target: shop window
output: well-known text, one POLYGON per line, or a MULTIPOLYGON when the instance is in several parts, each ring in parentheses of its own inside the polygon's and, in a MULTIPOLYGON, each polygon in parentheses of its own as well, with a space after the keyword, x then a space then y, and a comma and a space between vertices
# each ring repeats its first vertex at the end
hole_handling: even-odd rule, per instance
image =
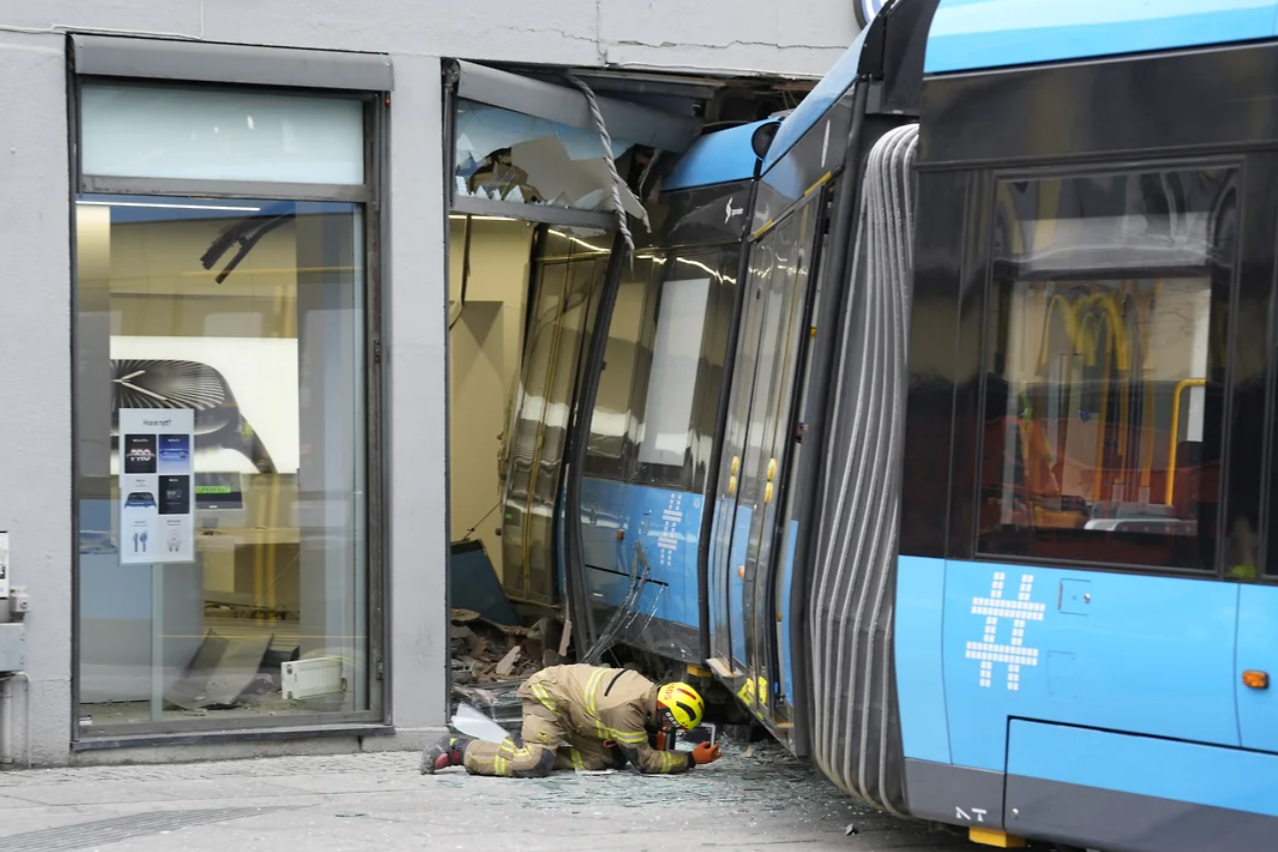
POLYGON ((315 97, 238 91, 192 90, 143 85, 99 85, 84 86, 81 93, 82 172, 91 176, 358 185, 365 183, 363 102, 355 98, 315 97))
POLYGON ((980 550, 990 554, 1187 569, 1212 569, 1219 497, 1227 304, 1232 275, 1236 190, 1231 169, 1202 169, 1001 183, 993 253, 993 309, 990 314, 980 505, 980 550))
MULTIPOLYGON (((219 195, 81 192, 76 201, 77 496, 79 509, 79 698, 82 734, 281 724, 359 718, 376 708, 369 669, 370 645, 368 486, 366 238, 375 231, 363 202, 219 195)), ((81 91, 84 165, 118 177, 143 176, 139 187, 215 180, 307 182, 310 197, 352 195, 349 184, 364 182, 364 101, 90 86, 81 91), (221 142, 198 139, 197 126, 220 128, 221 142)))

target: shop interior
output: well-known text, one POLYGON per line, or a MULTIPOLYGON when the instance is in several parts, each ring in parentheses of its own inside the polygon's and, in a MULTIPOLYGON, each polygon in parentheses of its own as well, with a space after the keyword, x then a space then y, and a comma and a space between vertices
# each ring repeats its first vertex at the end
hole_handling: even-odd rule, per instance
POLYGON ((363 326, 362 214, 355 204, 83 195, 77 203, 80 543, 80 723, 83 731, 108 731, 116 726, 359 711, 368 705, 363 436, 363 326), (161 434, 157 460, 136 448, 125 424, 138 411, 160 418, 193 410, 190 436, 161 434))

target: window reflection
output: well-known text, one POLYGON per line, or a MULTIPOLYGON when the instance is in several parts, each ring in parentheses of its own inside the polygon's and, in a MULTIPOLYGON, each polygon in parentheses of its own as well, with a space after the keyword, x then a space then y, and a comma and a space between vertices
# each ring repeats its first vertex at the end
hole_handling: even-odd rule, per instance
POLYGON ((638 257, 633 272, 624 273, 610 325, 600 385, 592 418, 586 470, 589 476, 695 491, 701 490, 717 422, 718 404, 736 286, 737 249, 732 248, 679 255, 638 257))
POLYGON ((1225 310, 1232 217, 1221 215, 1233 198, 1227 171, 1204 171, 1147 175, 1118 175, 1002 185, 996 234, 994 308, 991 315, 981 502, 981 549, 986 552, 1099 562, 1209 568, 1215 533, 1225 310))
POLYGON ((211 715, 247 719, 368 709, 364 429, 362 209, 351 203, 86 196, 77 201, 77 443, 80 552, 80 708, 95 730, 136 723, 173 723, 211 715), (138 412, 179 413, 192 424, 188 434, 160 436, 156 453, 120 456, 138 412))

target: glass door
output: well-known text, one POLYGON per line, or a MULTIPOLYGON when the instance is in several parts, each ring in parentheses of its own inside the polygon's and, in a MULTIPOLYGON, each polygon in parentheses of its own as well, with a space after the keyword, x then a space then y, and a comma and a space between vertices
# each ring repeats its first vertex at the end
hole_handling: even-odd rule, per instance
MULTIPOLYGON (((775 614, 779 612, 774 573, 776 515, 792 433, 792 404, 807 337, 803 328, 808 316, 808 271, 815 229, 811 223, 818 207, 810 204, 791 215, 755 245, 748 282, 720 469, 710 564, 712 667, 759 717, 774 721, 781 655, 778 647, 775 614)), ((777 720, 789 718, 786 711, 777 720)))
POLYGON ((740 334, 731 378, 732 382, 714 500, 710 558, 708 564, 710 594, 711 644, 709 666, 730 685, 734 679, 744 674, 744 649, 743 594, 745 533, 749 524, 749 510, 741 511, 739 505, 742 458, 746 447, 748 414, 752 396, 766 293, 775 267, 774 243, 770 239, 753 246, 751 265, 741 296, 745 301, 742 311, 740 334))
POLYGON ((778 508, 785 506, 784 495, 794 434, 792 410, 796 386, 807 350, 809 311, 809 267, 815 230, 812 222, 821 207, 810 202, 779 227, 776 269, 766 298, 769 304, 756 372, 754 397, 750 415, 746 473, 754 500, 749 529, 744 566, 744 616, 748 633, 746 647, 746 680, 738 694, 764 722, 783 738, 789 725, 789 697, 782 692, 778 625, 784 624, 774 579, 784 568, 783 553, 777 549, 778 508))

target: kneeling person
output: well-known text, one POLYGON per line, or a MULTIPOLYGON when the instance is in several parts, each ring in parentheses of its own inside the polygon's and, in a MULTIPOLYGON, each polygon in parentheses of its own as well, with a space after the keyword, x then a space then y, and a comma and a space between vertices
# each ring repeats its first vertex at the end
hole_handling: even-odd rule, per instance
POLYGON ((532 676, 517 692, 522 701, 523 724, 520 744, 509 738, 500 744, 449 735, 424 751, 421 768, 423 774, 462 764, 471 774, 512 777, 544 777, 555 769, 598 770, 632 764, 643 773, 677 774, 720 758, 720 748, 703 742, 690 752, 657 750, 649 746, 649 732, 673 725, 688 731, 700 724, 704 708, 702 697, 690 686, 676 682, 659 686, 633 670, 600 668, 587 665, 569 665, 547 668, 532 676))

